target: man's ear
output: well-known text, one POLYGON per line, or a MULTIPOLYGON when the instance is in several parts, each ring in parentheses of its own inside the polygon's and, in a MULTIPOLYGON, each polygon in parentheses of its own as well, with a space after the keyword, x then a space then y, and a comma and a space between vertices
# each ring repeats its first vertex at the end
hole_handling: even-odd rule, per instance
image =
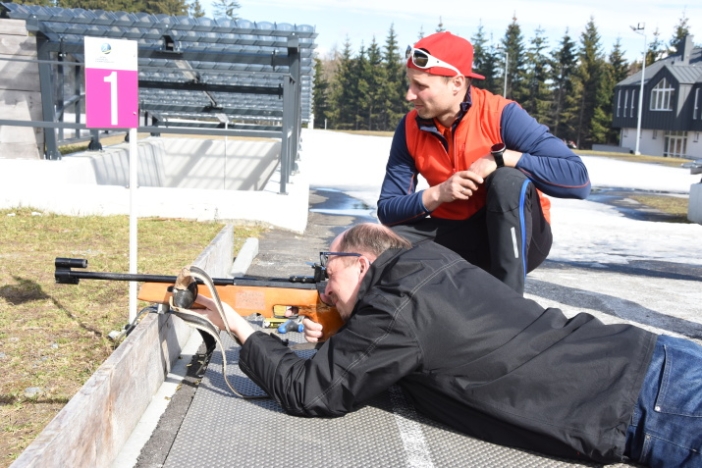
POLYGON ((360 274, 363 275, 368 271, 371 265, 371 263, 369 259, 364 256, 360 256, 362 257, 359 257, 360 267, 360 274))
POLYGON ((454 87, 454 90, 456 93, 461 91, 464 87, 466 83, 467 79, 465 76, 461 75, 457 75, 453 77, 452 76, 451 81, 454 87))

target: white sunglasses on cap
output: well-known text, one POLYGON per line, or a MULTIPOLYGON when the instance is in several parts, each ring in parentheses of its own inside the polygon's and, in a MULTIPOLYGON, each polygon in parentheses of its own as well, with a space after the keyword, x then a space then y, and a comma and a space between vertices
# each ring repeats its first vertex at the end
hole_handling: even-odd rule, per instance
POLYGON ((463 75, 457 68, 431 55, 422 49, 412 48, 409 54, 411 57, 412 63, 417 67, 421 69, 428 69, 434 67, 439 67, 449 69, 455 71, 459 75, 463 75))

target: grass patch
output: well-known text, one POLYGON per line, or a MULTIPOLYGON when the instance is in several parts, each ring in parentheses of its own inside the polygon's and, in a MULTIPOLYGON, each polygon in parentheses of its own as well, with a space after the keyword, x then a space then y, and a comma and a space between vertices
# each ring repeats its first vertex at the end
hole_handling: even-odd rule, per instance
POLYGON ((689 159, 670 157, 640 155, 636 155, 628 153, 605 152, 588 150, 574 150, 575 153, 584 156, 608 157, 607 158, 620 160, 628 162, 633 162, 655 164, 670 167, 675 167, 680 168, 685 163, 690 161, 689 159))
POLYGON ((678 197, 659 195, 645 195, 638 194, 627 196, 630 198, 644 205, 662 212, 671 215, 670 222, 685 223, 690 223, 687 216, 689 200, 685 197, 678 197))
MULTIPOLYGON (((113 344, 108 338, 109 331, 120 330, 128 320, 129 287, 127 282, 83 281, 78 285, 59 285, 54 282, 54 259, 59 256, 89 259, 89 269, 95 271, 127 272, 129 268, 129 216, 107 216, 70 217, 37 212, 29 208, 10 210, 0 210, 0 372, 3 376, 0 387, 0 466, 8 466, 37 435, 113 351, 113 344)), ((225 225, 217 222, 146 218, 138 222, 138 273, 176 275, 180 268, 192 262, 225 225)), ((258 224, 235 225, 236 253, 247 237, 257 237, 267 228, 258 224)))

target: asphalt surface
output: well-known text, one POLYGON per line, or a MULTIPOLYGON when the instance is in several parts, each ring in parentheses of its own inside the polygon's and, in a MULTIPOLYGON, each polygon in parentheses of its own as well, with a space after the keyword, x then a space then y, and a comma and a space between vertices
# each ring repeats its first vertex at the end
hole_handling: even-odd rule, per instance
MULTIPOLYGON (((594 264, 583 262, 556 262, 548 260, 528 276, 525 297, 535 300, 544 307, 560 307, 568 316, 583 311, 593 314, 605 323, 632 322, 652 331, 669 333, 698 341, 702 340, 702 270, 698 266, 660 261, 631 261, 626 264, 594 264)), ((259 252, 250 265, 247 274, 258 276, 283 277, 312 274, 311 263, 318 261, 318 252, 327 249, 334 237, 347 228, 360 222, 375 221, 370 211, 363 204, 339 191, 320 189, 310 191, 310 209, 307 228, 303 235, 280 229, 272 229, 259 240, 259 252)), ((143 449, 136 466, 140 468, 154 468, 162 466, 196 390, 206 357, 202 347, 195 357, 183 385, 174 396, 151 439, 143 449)), ((636 219, 667 221, 673 219, 664 214, 645 208, 626 198, 627 191, 611 190, 593 195, 592 200, 617 207, 624 215, 636 219)))

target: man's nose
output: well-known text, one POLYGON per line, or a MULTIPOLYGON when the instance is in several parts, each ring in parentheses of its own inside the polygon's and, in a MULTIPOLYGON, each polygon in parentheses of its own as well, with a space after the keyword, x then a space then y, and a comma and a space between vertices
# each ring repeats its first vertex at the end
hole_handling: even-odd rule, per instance
POLYGON ((330 300, 331 290, 329 282, 327 280, 321 299, 324 303, 330 304, 330 300))
POLYGON ((408 87, 405 98, 408 101, 412 101, 416 99, 417 97, 415 93, 413 92, 411 87, 408 87))

